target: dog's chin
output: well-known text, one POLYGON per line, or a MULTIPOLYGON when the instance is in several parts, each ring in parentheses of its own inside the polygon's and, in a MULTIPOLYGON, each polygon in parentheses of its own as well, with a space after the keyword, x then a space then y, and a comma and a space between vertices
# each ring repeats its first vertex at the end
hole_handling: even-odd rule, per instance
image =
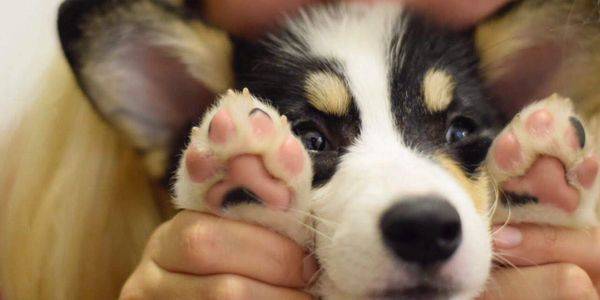
POLYGON ((340 291, 334 292, 335 296, 329 295, 323 299, 337 299, 368 300, 465 300, 474 298, 478 293, 478 291, 471 291, 462 286, 454 285, 443 285, 430 282, 424 282, 415 286, 403 288, 399 288, 395 286, 374 290, 362 295, 355 295, 344 293, 340 291))
POLYGON ((370 294, 366 299, 377 300, 445 300, 457 298, 458 294, 462 294, 451 288, 441 288, 430 285, 420 285, 420 286, 403 289, 394 289, 392 288, 380 291, 376 291, 370 294))

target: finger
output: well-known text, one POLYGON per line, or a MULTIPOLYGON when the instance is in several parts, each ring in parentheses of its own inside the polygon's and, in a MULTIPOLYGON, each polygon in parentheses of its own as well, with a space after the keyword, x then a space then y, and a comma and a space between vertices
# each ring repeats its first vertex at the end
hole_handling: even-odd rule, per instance
POLYGON ((584 270, 574 265, 568 264, 553 264, 551 265, 528 267, 517 269, 500 269, 493 272, 492 277, 488 284, 486 292, 477 300, 503 300, 507 299, 516 300, 529 300, 533 299, 556 300, 574 299, 589 300, 598 300, 598 296, 592 282, 584 270))
POLYGON ((160 237, 155 250, 151 255, 152 259, 161 267, 169 271, 199 275, 230 274, 235 274, 275 285, 289 287, 302 287, 311 279, 317 268, 316 263, 313 257, 305 258, 305 254, 301 248, 292 241, 270 230, 257 226, 220 218, 210 215, 185 211, 175 217, 165 229, 158 229, 160 237))
POLYGON ((489 0, 483 1, 461 0, 404 0, 405 4, 410 7, 432 17, 441 23, 446 24, 455 28, 463 28, 471 26, 482 20, 512 0, 489 0))
POLYGON ((493 236, 497 254, 512 264, 519 266, 537 265, 550 263, 567 262, 575 264, 584 269, 595 279, 600 279, 600 229, 586 230, 578 230, 546 226, 532 225, 522 225, 517 227, 513 226, 506 226, 502 229, 496 230, 493 236))
POLYGON ((230 32, 240 35, 255 35, 265 31, 275 24, 283 16, 294 11, 307 4, 319 2, 319 0, 288 0, 284 1, 278 0, 255 0, 251 1, 245 0, 205 0, 203 6, 203 13, 210 22, 230 32))
POLYGON ((171 274, 171 276, 164 276, 160 285, 166 287, 158 294, 164 296, 158 299, 188 299, 185 297, 172 297, 178 294, 185 296, 190 295, 189 299, 226 299, 254 300, 275 299, 306 300, 312 299, 310 295, 300 291, 293 289, 271 286, 261 282, 238 276, 232 275, 217 275, 204 278, 200 278, 188 275, 176 274, 171 274))
POLYGON ((235 275, 219 275, 200 277, 191 275, 167 272, 154 265, 151 261, 147 261, 144 266, 139 268, 134 275, 125 285, 121 294, 120 300, 137 299, 191 299, 262 299, 277 299, 308 300, 312 298, 309 294, 293 289, 271 286, 261 282, 235 275))

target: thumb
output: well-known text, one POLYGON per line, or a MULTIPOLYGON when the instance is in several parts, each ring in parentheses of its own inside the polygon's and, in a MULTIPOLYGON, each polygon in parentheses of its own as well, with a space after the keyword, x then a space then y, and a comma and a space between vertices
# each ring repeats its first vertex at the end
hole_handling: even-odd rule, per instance
POLYGON ((250 1, 246 0, 205 0, 202 7, 202 12, 208 21, 225 30, 234 34, 246 36, 251 36, 258 35, 269 29, 279 21, 285 15, 293 12, 303 6, 313 3, 321 2, 318 0, 254 0, 250 1))
POLYGON ((463 0, 404 0, 405 5, 432 17, 442 24, 458 29, 466 28, 475 24, 490 15, 498 9, 513 0, 487 0, 483 1, 463 0))

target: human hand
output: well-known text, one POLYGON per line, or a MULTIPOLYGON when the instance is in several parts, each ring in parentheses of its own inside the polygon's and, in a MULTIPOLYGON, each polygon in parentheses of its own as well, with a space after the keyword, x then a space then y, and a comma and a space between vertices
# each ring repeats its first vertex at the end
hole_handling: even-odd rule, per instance
POLYGON ((210 22, 227 31, 237 35, 241 35, 250 36, 259 34, 271 28, 283 15, 297 10, 303 6, 314 3, 323 2, 323 0, 254 0, 250 1, 246 0, 204 0, 202 8, 205 18, 210 22))
POLYGON ((123 287, 120 299, 275 299, 308 300, 312 297, 301 290, 313 276, 317 269, 314 257, 305 257, 303 250, 293 242, 265 228, 220 218, 202 213, 183 211, 159 227, 152 236, 147 245, 141 262, 123 287))
POLYGON ((322 2, 349 1, 370 2, 392 1, 402 3, 435 19, 442 23, 458 29, 473 25, 488 16, 511 0, 489 0, 483 1, 461 0, 256 0, 252 1, 242 0, 204 0, 202 9, 205 16, 210 22, 227 31, 239 35, 252 36, 268 30, 285 14, 292 12, 306 5, 322 2))
POLYGON ((564 300, 575 299, 590 300, 599 299, 598 290, 600 286, 600 229, 584 230, 578 230, 535 225, 520 225, 518 226, 507 226, 499 230, 495 230, 494 239, 497 256, 501 257, 501 261, 519 268, 509 267, 501 268, 494 271, 486 292, 479 300, 498 300, 502 299, 521 300, 537 299, 552 300, 564 300))
POLYGON ((403 0, 407 6, 422 12, 436 20, 440 23, 444 24, 456 29, 459 29, 471 26, 481 21, 508 3, 514 0, 487 0, 483 1, 463 0, 403 0))

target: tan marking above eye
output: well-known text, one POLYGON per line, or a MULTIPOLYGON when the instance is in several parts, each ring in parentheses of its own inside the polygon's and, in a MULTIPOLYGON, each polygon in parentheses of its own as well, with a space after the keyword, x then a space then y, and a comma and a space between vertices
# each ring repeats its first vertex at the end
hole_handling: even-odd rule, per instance
POLYGON ((452 101, 455 87, 455 82, 452 76, 443 70, 431 69, 425 75, 422 85, 422 90, 424 97, 425 105, 428 110, 433 113, 436 112, 440 112, 448 108, 452 101))
POLYGON ((351 103, 351 99, 346 83, 338 76, 328 72, 317 72, 309 75, 305 82, 305 93, 310 104, 317 109, 322 112, 338 116, 342 116, 348 113, 351 103))
POLYGON ((465 190, 471 198, 475 207, 480 214, 488 213, 489 204, 495 198, 495 190, 486 173, 480 170, 473 178, 469 178, 459 165, 460 164, 446 155, 442 154, 440 155, 436 155, 437 159, 441 164, 457 181, 465 190))

